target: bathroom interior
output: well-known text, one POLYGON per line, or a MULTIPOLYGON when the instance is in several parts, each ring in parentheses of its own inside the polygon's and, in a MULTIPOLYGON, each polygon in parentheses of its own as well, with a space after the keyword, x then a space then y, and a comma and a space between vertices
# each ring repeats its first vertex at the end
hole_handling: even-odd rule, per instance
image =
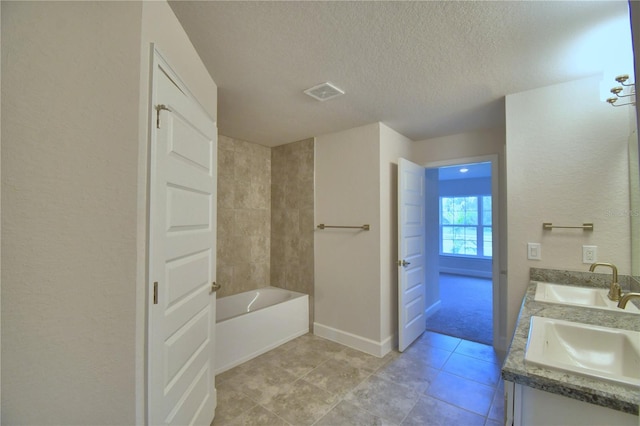
MULTIPOLYGON (((301 138, 261 139, 259 118, 243 138, 234 126, 222 127, 235 110, 226 100, 238 90, 206 69, 205 39, 186 24, 196 10, 190 2, 96 3, 92 6, 3 3, 2 228, 2 421, 13 424, 148 424, 147 322, 150 299, 147 280, 149 123, 149 41, 158 44, 209 114, 218 118, 215 266, 216 298, 223 299, 271 286, 305 296, 298 320, 285 319, 295 330, 243 356, 232 350, 223 369, 215 365, 216 424, 263 422, 267 424, 346 424, 349 417, 354 423, 425 424, 446 420, 451 424, 552 424, 521 407, 549 407, 556 419, 574 415, 577 423, 604 416, 620 424, 638 424, 638 384, 620 384, 609 377, 596 396, 575 391, 600 382, 581 373, 558 373, 553 368, 524 366, 524 348, 530 311, 578 312, 578 308, 533 302, 532 280, 607 287, 612 276, 607 265, 588 272, 592 261, 615 263, 623 292, 638 291, 631 276, 640 276, 639 200, 636 107, 612 105, 602 99, 602 88, 617 85, 614 76, 634 69, 562 79, 554 84, 506 92, 497 102, 504 121, 496 127, 474 128, 423 138, 407 137, 385 121, 359 116, 355 124, 317 132, 315 122, 291 123, 291 130, 306 125, 315 130, 301 138), (397 352, 399 323, 398 290, 398 157, 426 168, 489 161, 492 165, 492 340, 481 347, 467 340, 426 331, 402 353, 397 352), (89 66, 84 77, 72 72, 80 50, 89 66), (593 223, 592 229, 545 229, 547 222, 559 227, 593 223), (112 64, 125 64, 140 72, 114 72, 112 64), (265 370, 280 371, 286 364, 291 371, 269 377, 265 370), (101 127, 104 116, 122 125, 101 127), (101 119, 88 115, 88 104, 101 113, 101 119), (85 141, 88 133, 100 133, 96 143, 85 141), (590 250, 590 262, 583 262, 583 245, 590 250), (477 405, 461 397, 477 393, 477 405), (114 35, 109 29, 116 25, 123 30, 114 35), (46 108, 64 102, 69 108, 46 108), (40 147, 34 141, 52 142, 40 147)), ((640 332, 635 313, 596 310, 586 324, 609 326, 640 332)), ((437 304, 438 266, 432 258, 424 263, 425 307, 437 304)), ((598 34, 590 34, 567 48, 567 61, 577 61, 581 53, 588 57, 598 34)), ((319 109, 338 105, 341 98, 311 105, 318 117, 336 117, 319 109)), ((249 328, 271 327, 271 318, 251 321, 249 328)), ((437 241, 427 236, 427 250, 438 250, 437 241)), ((620 56, 632 56, 630 43, 614 40, 628 50, 620 56)), ((237 14, 251 3, 239 2, 237 14)), ((335 116, 349 112, 337 106, 335 116)), ((427 322, 425 309, 416 314, 427 322)), ((216 350, 229 346, 218 340, 216 350)))
MULTIPOLYGON (((569 224, 597 219, 617 231, 608 234, 608 248, 598 253, 598 260, 604 261, 603 256, 622 257, 615 261, 620 268, 630 270, 632 257, 628 251, 631 244, 630 222, 634 208, 629 206, 629 187, 635 155, 631 149, 636 146, 634 110, 614 107, 590 95, 600 90, 601 78, 589 78, 506 96, 507 136, 484 131, 411 143, 404 156, 426 166, 460 163, 474 159, 490 168, 480 193, 492 195, 491 162, 481 162, 490 158, 500 165, 494 178, 496 219, 503 215, 515 225, 506 230, 504 216, 496 221, 496 262, 478 266, 467 260, 467 270, 442 257, 442 248, 429 265, 438 271, 483 276, 488 284, 489 305, 494 305, 489 322, 489 338, 474 330, 466 339, 494 347, 497 360, 503 361, 510 342, 511 331, 523 297, 517 292, 506 292, 499 278, 505 275, 498 265, 500 261, 501 231, 509 234, 508 254, 525 262, 512 261, 509 267, 521 272, 523 284, 528 282, 529 267, 536 268, 540 259, 528 258, 526 248, 512 242, 520 240, 538 244, 545 269, 587 271, 589 267, 578 254, 582 245, 599 245, 590 233, 571 230, 543 230, 542 223, 548 220, 569 224), (474 152, 465 146, 466 138, 477 141, 494 140, 474 152), (504 211, 504 181, 498 180, 501 174, 507 174, 506 193, 527 195, 507 199, 508 208, 504 211), (596 211, 592 208, 597 199, 600 206, 623 205, 624 212, 607 209, 596 211), (445 152, 458 144, 457 158, 445 152), (428 154, 420 153, 420 145, 431 146, 428 154), (568 165, 566 158, 577 159, 568 165), (565 254, 569 247, 576 253, 565 254), (435 153, 445 151, 439 159, 435 153)), ((344 193, 353 198, 363 189, 344 183, 352 177, 348 164, 362 161, 354 141, 359 137, 368 138, 371 125, 270 148, 221 135, 219 141, 219 222, 224 230, 218 236, 218 279, 227 286, 219 291, 219 297, 262 288, 266 284, 309 295, 309 324, 311 333, 378 356, 389 354, 383 343, 372 348, 353 335, 364 336, 361 326, 353 320, 353 303, 344 304, 344 300, 363 300, 363 292, 376 291, 383 278, 373 276, 374 287, 357 283, 364 279, 356 271, 369 242, 358 243, 366 233, 359 230, 321 230, 316 226, 322 222, 339 224, 371 222, 363 212, 335 211, 335 205, 348 206, 344 193), (252 230, 248 232, 243 218, 247 208, 256 210, 252 230), (339 268, 344 258, 351 259, 345 264, 353 271, 327 272, 339 268), (355 155, 350 157, 344 145, 353 144, 355 155), (323 163, 329 159, 331 170, 323 171, 323 163), (328 207, 314 206, 316 199, 328 207), (341 316, 348 316, 351 320, 340 322, 341 316)), ((438 287, 438 277, 432 274, 427 280, 427 309, 442 302, 432 287, 438 287)), ((379 134, 370 138, 382 146, 393 145, 393 137, 385 138, 393 130, 378 122, 379 134)), ((392 332, 377 330, 368 339, 380 342, 394 335, 398 325, 394 318, 392 332)), ((384 312, 375 306, 361 308, 363 318, 383 318, 384 312)), ((484 408, 495 416, 485 418, 487 424, 503 418, 492 402, 484 408)), ((439 215, 432 206, 439 205, 437 193, 425 210, 432 218, 439 215)), ((476 301, 487 295, 459 294, 458 302, 476 301)), ((467 195, 475 194, 468 182, 465 189, 448 190, 467 195)), ((451 316, 463 324, 463 315, 456 310, 451 316)), ((468 320, 479 324, 483 321, 477 313, 468 320)), ((393 207, 397 202, 394 193, 388 200, 393 207)), ((431 330, 430 316, 426 314, 427 329, 431 330)), ((439 332, 456 337, 456 331, 439 332)), ((222 372, 221 383, 229 376, 222 372)), ((242 359, 229 366, 242 365, 242 359)), ((372 228, 386 224, 372 223, 372 228)))

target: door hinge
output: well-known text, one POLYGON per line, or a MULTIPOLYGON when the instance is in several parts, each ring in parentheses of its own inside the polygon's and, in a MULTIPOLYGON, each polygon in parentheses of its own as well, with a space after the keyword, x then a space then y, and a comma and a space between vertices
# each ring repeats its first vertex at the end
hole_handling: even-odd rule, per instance
POLYGON ((157 114, 156 125, 157 129, 160 129, 160 111, 165 110, 171 112, 171 111, 167 106, 163 104, 160 104, 156 106, 155 107, 157 114))
POLYGON ((153 285, 153 305, 158 304, 158 282, 154 282, 153 285))

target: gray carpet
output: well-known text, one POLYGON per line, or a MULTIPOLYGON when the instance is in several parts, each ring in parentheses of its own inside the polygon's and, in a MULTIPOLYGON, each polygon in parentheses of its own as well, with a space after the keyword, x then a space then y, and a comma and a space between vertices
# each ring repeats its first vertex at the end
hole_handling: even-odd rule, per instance
POLYGON ((427 330, 485 344, 492 345, 493 339, 492 326, 492 280, 486 279, 447 274, 440 274, 440 284, 441 306, 438 312, 427 318, 427 330))

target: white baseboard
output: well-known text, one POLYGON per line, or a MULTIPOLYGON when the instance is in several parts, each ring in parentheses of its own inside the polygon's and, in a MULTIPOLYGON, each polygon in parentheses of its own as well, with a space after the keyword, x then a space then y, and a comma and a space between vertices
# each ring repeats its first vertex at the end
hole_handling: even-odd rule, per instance
POLYGON ((441 306, 441 300, 439 300, 426 309, 425 310, 425 317, 428 318, 432 315, 439 311, 441 306))
POLYGON ((375 341, 370 339, 340 330, 314 322, 314 334, 318 336, 341 344, 377 357, 382 358, 393 349, 393 344, 395 340, 395 336, 392 335, 380 342, 375 341))

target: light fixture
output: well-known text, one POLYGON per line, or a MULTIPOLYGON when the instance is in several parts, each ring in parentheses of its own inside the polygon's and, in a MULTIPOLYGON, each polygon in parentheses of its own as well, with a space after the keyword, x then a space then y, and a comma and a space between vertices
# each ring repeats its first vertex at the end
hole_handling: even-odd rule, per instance
POLYGON ((627 83, 630 75, 626 74, 615 76, 615 81, 621 85, 611 88, 610 92, 616 96, 610 97, 606 99, 606 102, 615 107, 625 106, 630 105, 636 105, 635 98, 635 83, 627 83), (628 103, 621 104, 617 104, 617 101, 622 98, 630 98, 628 103))
POLYGON ((319 101, 325 101, 342 95, 346 92, 329 82, 325 82, 310 88, 304 91, 304 93, 310 96, 319 101))

